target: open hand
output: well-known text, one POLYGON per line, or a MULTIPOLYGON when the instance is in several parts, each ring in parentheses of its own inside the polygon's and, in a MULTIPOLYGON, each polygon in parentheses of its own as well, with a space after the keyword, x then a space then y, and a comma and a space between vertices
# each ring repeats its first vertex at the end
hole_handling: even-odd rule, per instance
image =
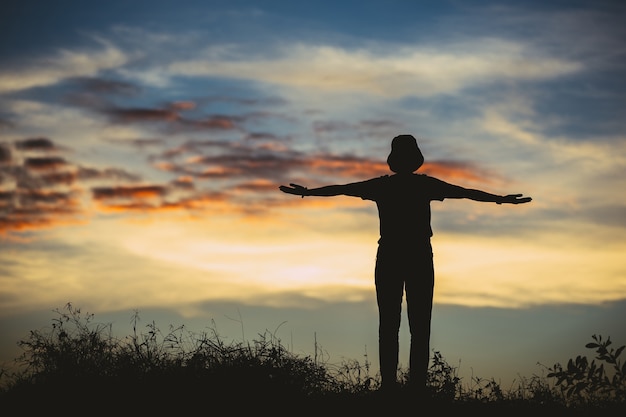
POLYGON ((526 203, 532 201, 532 197, 522 197, 522 194, 511 194, 503 197, 501 201, 497 202, 497 204, 501 204, 505 203, 512 204, 519 204, 526 203))
POLYGON ((304 197, 305 194, 306 196, 307 188, 297 184, 291 183, 290 186, 286 186, 282 185, 278 188, 282 191, 286 193, 295 195, 299 195, 303 197, 304 197))

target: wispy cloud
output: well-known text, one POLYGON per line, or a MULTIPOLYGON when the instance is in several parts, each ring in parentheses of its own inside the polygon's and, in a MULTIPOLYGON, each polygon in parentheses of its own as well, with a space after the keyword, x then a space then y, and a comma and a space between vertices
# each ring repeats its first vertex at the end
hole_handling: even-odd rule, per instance
POLYGON ((51 151, 56 149, 56 147, 50 139, 42 137, 38 138, 30 138, 19 140, 15 142, 15 147, 19 150, 36 150, 51 151))
POLYGON ((83 190, 78 184, 94 180, 110 180, 137 181, 138 177, 118 168, 107 168, 103 169, 81 166, 57 154, 67 151, 64 147, 59 146, 49 138, 40 137, 17 140, 12 143, 0 143, 0 234, 4 234, 85 221, 88 213, 83 200, 83 190))
POLYGON ((41 171, 55 170, 63 167, 67 165, 67 163, 64 158, 60 157, 28 157, 24 159, 24 166, 28 169, 32 170, 41 171))
POLYGON ((96 75, 101 71, 120 67, 129 62, 131 58, 127 53, 105 40, 97 39, 100 49, 79 51, 73 50, 60 50, 56 54, 11 68, 0 69, 0 93, 12 92, 37 87, 53 85, 60 81, 76 77, 88 77, 96 75))
MULTIPOLYGON (((278 192, 278 185, 301 180, 308 185, 349 182, 389 173, 385 161, 346 153, 318 152, 306 153, 291 148, 290 138, 267 133, 244 133, 241 140, 191 140, 173 148, 164 147, 168 143, 160 139, 130 140, 122 143, 137 147, 140 156, 159 170, 172 176, 169 181, 146 181, 139 175, 117 167, 94 167, 67 158, 69 149, 45 137, 27 138, 1 144, 2 205, 3 233, 52 226, 78 220, 86 221, 93 212, 140 213, 146 214, 164 211, 221 212, 260 214, 281 206, 288 206, 292 203, 278 192), (160 153, 154 154, 155 149, 161 149, 160 153)), ((423 172, 449 179, 484 180, 488 174, 470 164, 454 161, 430 161, 422 167, 423 172)))
POLYGON ((163 196, 167 191, 164 186, 154 185, 150 185, 146 186, 128 186, 106 187, 97 187, 92 189, 94 199, 99 200, 106 200, 120 198, 126 199, 127 198, 150 198, 163 196))
MULTIPOLYGON (((285 146, 265 146, 254 141, 246 143, 222 141, 207 141, 203 142, 190 142, 178 147, 166 150, 160 155, 156 155, 151 158, 154 166, 165 171, 200 179, 254 180, 263 179, 278 183, 284 183, 294 176, 309 176, 309 182, 318 182, 332 178, 339 182, 357 181, 390 173, 384 157, 376 159, 357 155, 320 152, 305 153, 285 146)), ((471 164, 458 161, 442 161, 426 162, 419 172, 450 179, 463 179, 473 181, 487 181, 492 174, 471 164)))
POLYGON ((138 95, 142 89, 135 84, 125 81, 116 79, 97 77, 99 76, 92 76, 90 77, 77 77, 69 79, 69 83, 76 85, 77 89, 82 92, 97 95, 113 95, 130 97, 138 95))
POLYGON ((252 80, 284 86, 335 92, 360 92, 389 97, 417 96, 424 97, 458 92, 468 87, 503 81, 543 80, 574 73, 582 69, 581 63, 544 55, 528 46, 518 42, 493 39, 482 39, 459 45, 447 45, 411 47, 402 46, 350 49, 329 45, 296 44, 286 47, 270 58, 265 56, 233 56, 232 49, 225 55, 209 50, 209 57, 172 63, 168 70, 174 75, 202 77, 226 77, 252 80))

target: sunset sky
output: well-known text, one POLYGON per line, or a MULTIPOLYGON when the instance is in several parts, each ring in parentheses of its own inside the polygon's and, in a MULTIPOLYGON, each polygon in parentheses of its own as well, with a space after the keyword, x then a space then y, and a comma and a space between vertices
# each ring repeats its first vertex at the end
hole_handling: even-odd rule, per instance
MULTIPOLYGON (((626 344, 626 127, 626 6, 618 1, 264 1, 105 1, 4 1, 0 21, 0 362, 7 362, 19 354, 16 342, 55 317, 52 311, 69 303, 126 335, 135 310, 146 324, 154 321, 163 328, 183 324, 196 332, 214 326, 226 340, 240 341, 270 330, 296 353, 313 356, 315 339, 331 363, 367 357, 377 371, 377 315, 373 278, 379 218, 374 203, 351 197, 297 197, 279 192, 278 185, 293 183, 311 186, 353 182, 389 173, 386 161, 392 137, 407 133, 415 135, 427 161, 419 171, 455 184, 499 194, 522 193, 534 198, 530 204, 513 206, 458 200, 431 203, 436 281, 431 343, 469 383, 471 376, 501 380, 504 387, 520 376, 542 375, 544 367, 590 351, 584 348, 593 333, 611 337, 617 345, 626 344)), ((407 365, 408 332, 403 314, 401 363, 407 365)))

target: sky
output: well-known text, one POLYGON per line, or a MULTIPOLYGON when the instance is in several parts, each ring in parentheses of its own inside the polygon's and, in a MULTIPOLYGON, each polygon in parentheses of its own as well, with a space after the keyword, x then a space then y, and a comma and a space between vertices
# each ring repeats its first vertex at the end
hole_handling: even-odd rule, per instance
MULTIPOLYGON (((580 354, 593 355, 583 346, 597 333, 626 345, 626 261, 626 175, 626 49, 625 4, 607 1, 316 1, 161 1, 55 2, 20 0, 3 2, 0 18, 0 331, 0 361, 7 364, 21 352, 16 344, 32 330, 46 327, 67 302, 127 335, 134 314, 165 329, 179 324, 198 332, 214 327, 226 341, 249 341, 268 331, 298 355, 313 356, 317 350, 329 365, 347 360, 368 361, 377 372, 377 314, 373 276, 379 221, 374 203, 346 196, 301 198, 279 192, 278 185, 296 183, 310 187, 359 181, 390 173, 385 161, 394 135, 414 134, 427 161, 419 171, 458 185, 499 194, 521 193, 534 199, 528 204, 507 206, 458 199, 431 203, 436 278, 431 343, 469 384, 475 377, 500 381, 503 388, 580 354)), ((403 315, 400 365, 408 364, 408 331, 403 315)))

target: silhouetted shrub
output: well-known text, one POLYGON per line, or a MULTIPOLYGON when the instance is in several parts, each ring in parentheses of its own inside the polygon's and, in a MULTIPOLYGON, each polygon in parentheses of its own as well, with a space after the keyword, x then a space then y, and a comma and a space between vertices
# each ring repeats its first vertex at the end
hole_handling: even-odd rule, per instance
POLYGON ((522 379, 517 387, 505 392, 495 380, 471 377, 470 386, 464 385, 455 367, 449 365, 439 352, 435 351, 429 369, 426 396, 417 398, 404 370, 400 370, 400 385, 397 392, 381 394, 379 375, 370 375, 369 362, 347 361, 335 366, 318 360, 317 344, 314 358, 297 356, 284 347, 274 333, 266 332, 253 341, 225 343, 215 330, 195 334, 183 326, 171 327, 164 333, 151 321, 143 332, 137 331, 138 313, 133 316, 133 334, 122 339, 114 338, 111 324, 100 324, 93 321, 93 314, 83 314, 69 303, 63 310, 57 310, 51 327, 31 331, 27 339, 17 342, 24 352, 16 359, 18 371, 0 371, 0 405, 18 405, 27 411, 48 410, 62 404, 114 412, 122 405, 126 412, 174 412, 226 404, 234 412, 257 411, 266 408, 274 415, 314 410, 338 414, 342 410, 369 414, 402 404, 421 407, 425 401, 438 406, 441 412, 481 411, 485 415, 512 415, 516 412, 550 415, 581 415, 590 410, 614 411, 624 409, 626 394, 625 365, 618 359, 625 346, 612 350, 610 340, 595 335, 587 347, 596 349, 596 359, 610 365, 610 369, 580 356, 564 367, 556 363, 547 377, 557 379, 554 386, 545 378, 522 379))
POLYGON ((569 402, 575 404, 598 404, 619 402, 626 403, 626 363, 622 364, 619 357, 626 346, 622 346, 616 349, 608 348, 612 343, 609 336, 605 341, 600 335, 592 335, 593 342, 587 344, 586 348, 596 349, 596 358, 589 362, 586 356, 578 356, 574 359, 570 359, 565 367, 558 363, 551 368, 548 377, 556 378, 556 384, 569 402), (608 369, 604 368, 606 363, 608 369))

